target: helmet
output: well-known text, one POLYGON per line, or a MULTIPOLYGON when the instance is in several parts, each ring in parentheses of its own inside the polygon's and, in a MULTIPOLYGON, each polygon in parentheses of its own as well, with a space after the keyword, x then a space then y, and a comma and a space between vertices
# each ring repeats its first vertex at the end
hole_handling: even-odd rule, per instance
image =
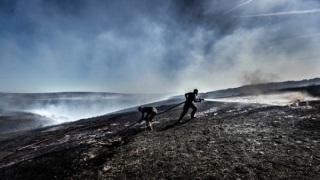
POLYGON ((139 111, 142 111, 142 107, 140 105, 138 108, 139 111))
POLYGON ((198 89, 194 89, 194 93, 197 94, 198 94, 198 89))

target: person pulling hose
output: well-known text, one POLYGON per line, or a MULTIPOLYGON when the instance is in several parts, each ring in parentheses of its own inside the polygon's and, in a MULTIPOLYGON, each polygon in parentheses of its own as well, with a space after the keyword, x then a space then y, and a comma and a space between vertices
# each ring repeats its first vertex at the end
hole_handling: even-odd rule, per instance
POLYGON ((139 122, 139 125, 145 118, 146 122, 146 125, 148 130, 152 130, 152 126, 151 122, 153 118, 154 118, 157 113, 157 109, 154 107, 140 107, 142 106, 138 107, 138 109, 142 114, 142 116, 139 122), (147 113, 145 117, 144 114, 144 113, 147 113))

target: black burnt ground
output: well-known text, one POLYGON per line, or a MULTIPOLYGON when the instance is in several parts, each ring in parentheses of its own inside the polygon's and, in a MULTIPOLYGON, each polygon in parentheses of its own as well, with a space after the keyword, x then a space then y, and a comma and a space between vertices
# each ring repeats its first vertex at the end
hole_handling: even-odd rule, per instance
POLYGON ((208 114, 195 120, 191 120, 183 124, 161 131, 163 127, 158 127, 158 131, 151 133, 146 131, 135 137, 133 141, 121 148, 116 158, 112 158, 104 164, 100 178, 141 178, 198 179, 209 179, 213 178, 222 179, 249 179, 294 178, 301 179, 305 178, 318 179, 320 175, 319 131, 320 125, 319 103, 313 109, 299 108, 294 109, 286 107, 262 107, 258 108, 246 107, 238 107, 226 111, 222 110, 215 116, 208 114))
POLYGON ((81 121, 71 124, 18 134, 13 134, 1 139, 1 151, 0 176, 4 179, 140 179, 270 179, 320 179, 320 101, 310 102, 311 109, 301 102, 299 107, 285 107, 248 104, 218 103, 210 102, 199 104, 198 118, 190 120, 186 117, 183 124, 174 124, 181 112, 181 107, 156 117, 153 132, 144 130, 144 125, 135 126, 112 138, 108 138, 110 132, 115 129, 119 130, 139 119, 136 113, 124 113, 106 117, 99 117, 81 121), (38 143, 18 151, 13 150, 32 144, 33 141, 38 143))

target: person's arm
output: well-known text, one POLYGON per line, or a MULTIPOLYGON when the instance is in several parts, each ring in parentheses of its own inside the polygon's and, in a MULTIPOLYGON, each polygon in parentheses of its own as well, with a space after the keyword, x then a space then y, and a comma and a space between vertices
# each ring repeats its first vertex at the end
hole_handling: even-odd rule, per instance
POLYGON ((185 96, 186 100, 188 97, 188 93, 186 93, 185 96))
POLYGON ((194 102, 200 102, 204 100, 205 99, 198 98, 197 100, 196 98, 194 102))
POLYGON ((201 97, 197 98, 195 96, 194 102, 201 102, 203 100, 205 100, 200 98, 201 97))
POLYGON ((201 99, 200 98, 196 98, 195 96, 194 102, 201 102, 201 99))
POLYGON ((142 116, 139 122, 139 124, 143 121, 144 117, 144 113, 142 111, 141 115, 142 113, 142 116))

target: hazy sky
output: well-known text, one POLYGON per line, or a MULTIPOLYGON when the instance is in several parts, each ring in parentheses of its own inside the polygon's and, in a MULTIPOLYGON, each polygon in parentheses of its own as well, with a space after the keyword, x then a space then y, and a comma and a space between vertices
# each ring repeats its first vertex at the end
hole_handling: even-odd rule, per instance
POLYGON ((320 77, 320 1, 315 0, 128 0, 0 0, 0 92, 40 92, 85 91, 120 92, 130 93, 185 92, 197 88, 202 92, 240 86, 244 84, 272 81, 299 80, 320 77))

